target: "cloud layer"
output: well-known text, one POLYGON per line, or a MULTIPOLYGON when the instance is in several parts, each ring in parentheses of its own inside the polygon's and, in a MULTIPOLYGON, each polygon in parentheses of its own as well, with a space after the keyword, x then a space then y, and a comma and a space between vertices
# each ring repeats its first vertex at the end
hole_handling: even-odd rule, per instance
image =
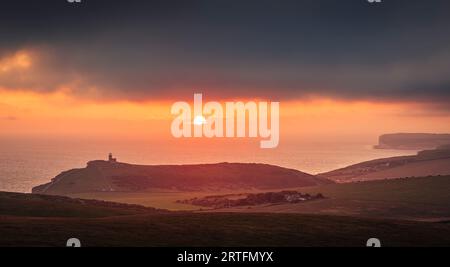
POLYGON ((449 1, 391 0, 377 5, 361 0, 338 1, 330 0, 286 1, 282 3, 268 0, 228 1, 173 1, 92 1, 87 0, 76 7, 63 1, 29 1, 19 0, 3 5, 0 11, 0 88, 11 90, 23 89, 43 92, 67 88, 82 96, 103 99, 122 99, 139 100, 172 98, 176 96, 192 96, 193 92, 200 91, 210 97, 292 99, 318 95, 336 98, 416 101, 444 103, 450 100, 450 18, 447 13, 450 8, 449 1), (22 68, 11 63, 21 55, 30 56, 30 68, 22 68), (8 70, 1 72, 1 65, 12 65, 8 70))

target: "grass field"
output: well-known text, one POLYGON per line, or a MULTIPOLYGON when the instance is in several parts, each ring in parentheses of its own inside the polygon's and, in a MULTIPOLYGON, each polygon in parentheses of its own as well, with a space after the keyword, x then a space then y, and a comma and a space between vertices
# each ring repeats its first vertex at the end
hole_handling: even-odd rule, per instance
POLYGON ((74 237, 79 238, 84 246, 269 246, 364 246, 368 238, 375 237, 381 239, 384 246, 450 246, 450 223, 417 222, 411 221, 316 214, 244 212, 171 212, 138 206, 99 201, 80 200, 63 197, 0 192, 0 246, 64 246, 68 239, 74 237))
POLYGON ((297 190, 311 194, 322 193, 327 199, 295 204, 290 204, 263 206, 227 209, 226 211, 276 212, 283 213, 329 214, 365 217, 403 219, 412 220, 435 221, 445 221, 450 220, 450 176, 438 176, 434 177, 413 178, 403 179, 375 181, 347 184, 337 184, 317 187, 303 188, 297 190))
POLYGON ((336 199, 353 199, 373 201, 401 202, 415 204, 419 203, 433 205, 440 205, 450 203, 450 176, 436 176, 432 177, 410 178, 388 180, 384 180, 364 182, 344 184, 336 184, 316 187, 302 188, 298 189, 310 193, 321 192, 331 198, 336 199))
MULTIPOLYGON (((294 189, 300 192, 313 194, 322 193, 327 199, 294 204, 245 207, 222 210, 229 212, 268 212, 322 214, 357 216, 383 218, 438 221, 443 220, 450 220, 450 176, 438 176, 432 177, 414 178, 365 182, 344 184, 335 184, 313 187, 303 187, 294 189)), ((111 193, 93 193, 70 195, 74 197, 85 198, 89 199, 94 198, 112 201, 135 204, 172 210, 197 210, 201 207, 176 203, 176 200, 189 199, 195 197, 201 197, 212 195, 247 192, 248 193, 263 192, 260 190, 238 192, 158 192, 124 193, 115 192, 111 193)))
POLYGON ((136 192, 99 192, 87 193, 69 194, 68 196, 75 198, 90 199, 97 199, 122 203, 137 204, 148 207, 152 207, 174 211, 188 211, 199 210, 201 207, 186 204, 176 203, 177 200, 190 199, 196 197, 203 197, 220 194, 233 194, 253 192, 266 192, 262 190, 237 190, 229 191, 231 190, 213 191, 192 191, 186 192, 182 191, 152 190, 154 191, 136 192))
POLYGON ((205 196, 212 194, 214 192, 186 192, 155 191, 151 192, 102 192, 88 193, 70 194, 69 197, 88 199, 99 199, 107 201, 112 201, 121 203, 136 204, 142 205, 148 207, 154 207, 176 211, 185 210, 183 211, 194 210, 198 210, 200 207, 184 204, 176 203, 177 200, 182 199, 187 199, 192 197, 205 196))

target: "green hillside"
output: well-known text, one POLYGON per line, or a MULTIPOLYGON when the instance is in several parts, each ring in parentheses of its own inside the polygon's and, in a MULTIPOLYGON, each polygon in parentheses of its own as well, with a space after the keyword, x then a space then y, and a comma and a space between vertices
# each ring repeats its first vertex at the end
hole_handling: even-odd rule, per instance
POLYGON ((355 183, 326 185, 322 186, 303 188, 297 188, 300 192, 313 194, 322 193, 327 199, 305 202, 306 203, 275 205, 253 207, 249 210, 245 207, 240 209, 234 208, 225 211, 240 211, 291 213, 325 214, 355 216, 362 217, 386 218, 402 219, 413 220, 446 221, 450 220, 450 176, 437 176, 433 177, 413 178, 390 180, 375 181, 355 183))
POLYGON ((74 199, 66 197, 18 193, 0 192, 0 215, 35 217, 66 217, 89 218, 138 214, 152 212, 157 212, 152 208, 148 208, 136 205, 132 205, 110 202, 95 200, 74 199))

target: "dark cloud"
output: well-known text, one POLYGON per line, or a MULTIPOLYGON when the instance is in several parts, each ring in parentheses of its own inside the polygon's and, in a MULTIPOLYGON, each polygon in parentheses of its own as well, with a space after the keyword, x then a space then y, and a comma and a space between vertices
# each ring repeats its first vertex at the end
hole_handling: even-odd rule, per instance
POLYGON ((416 0, 387 0, 380 4, 370 4, 364 0, 334 1, 330 0, 290 1, 255 0, 237 1, 196 0, 130 1, 83 0, 83 4, 69 4, 62 0, 46 1, 18 1, 9 1, 0 11, 0 56, 5 56, 21 49, 38 50, 40 68, 28 76, 13 74, 0 76, 0 87, 17 88, 28 88, 41 91, 54 90, 62 86, 71 86, 79 95, 87 95, 94 90, 104 99, 117 97, 136 100, 152 98, 172 98, 175 94, 191 96, 194 91, 200 91, 211 96, 244 97, 296 98, 311 95, 324 95, 340 98, 394 99, 428 101, 450 101, 450 18, 447 13, 450 8, 450 2, 443 0, 424 1, 416 0))

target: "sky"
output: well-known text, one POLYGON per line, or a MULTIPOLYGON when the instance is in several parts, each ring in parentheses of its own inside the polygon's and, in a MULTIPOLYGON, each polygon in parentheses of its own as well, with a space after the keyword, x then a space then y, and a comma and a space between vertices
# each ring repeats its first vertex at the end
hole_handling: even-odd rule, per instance
POLYGON ((281 102, 282 134, 294 139, 301 134, 347 136, 363 135, 371 138, 386 132, 450 132, 450 28, 450 1, 386 0, 379 4, 371 4, 363 0, 316 0, 294 1, 251 0, 239 1, 197 0, 129 1, 83 0, 79 5, 60 0, 33 1, 17 0, 2 3, 0 16, 0 135, 103 135, 108 132, 118 136, 167 136, 170 122, 170 105, 175 101, 192 99, 194 93, 202 93, 207 100, 214 101, 262 99, 281 102))

